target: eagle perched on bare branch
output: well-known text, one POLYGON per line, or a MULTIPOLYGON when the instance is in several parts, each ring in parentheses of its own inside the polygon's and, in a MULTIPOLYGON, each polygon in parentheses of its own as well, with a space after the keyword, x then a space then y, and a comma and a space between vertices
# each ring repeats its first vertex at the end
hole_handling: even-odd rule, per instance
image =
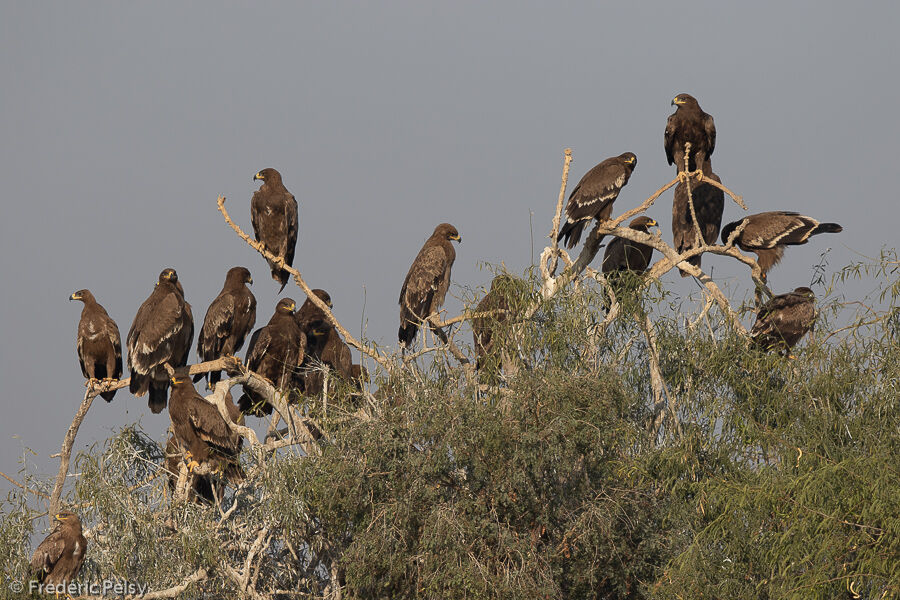
POLYGON ((664 145, 669 166, 674 163, 679 173, 685 170, 684 156, 686 143, 691 143, 691 152, 689 170, 693 171, 704 165, 714 152, 716 141, 716 130, 713 117, 702 110, 694 97, 689 94, 681 93, 672 100, 671 104, 676 107, 676 111, 668 117, 664 135, 664 145))
POLYGON ((744 225, 743 230, 734 238, 734 243, 743 250, 756 252, 764 281, 768 271, 781 260, 785 250, 785 246, 805 244, 811 236, 823 233, 841 233, 842 227, 836 223, 821 223, 810 217, 787 211, 771 211, 748 216, 741 220, 729 223, 722 230, 721 236, 723 243, 727 244, 732 234, 739 226, 744 225))
POLYGON ((599 221, 609 220, 612 210, 613 204, 622 189, 627 183, 637 163, 636 155, 629 151, 618 156, 606 159, 587 172, 571 192, 565 211, 566 220, 557 237, 557 242, 564 239, 567 247, 571 249, 579 242, 582 232, 588 221, 595 219, 599 221))
MULTIPOLYGON (((691 195, 698 224, 702 239, 708 245, 715 244, 718 237, 724 208, 725 196, 722 190, 706 182, 700 183, 691 182, 691 195)), ((690 207, 688 192, 688 183, 682 181, 677 185, 674 194, 672 217, 672 228, 675 248, 680 255, 697 247, 696 233, 690 207)), ((720 178, 712 170, 711 164, 708 159, 703 166, 704 176, 721 184, 720 178)), ((688 263, 699 268, 701 264, 701 254, 687 259, 688 263)), ((680 271, 682 277, 688 277, 688 272, 680 271)))
MULTIPOLYGON (((77 332, 77 352, 84 377, 93 380, 118 380, 122 373, 121 336, 116 323, 96 300, 90 290, 85 289, 72 293, 69 300, 80 300, 84 304, 77 332)), ((116 389, 99 394, 108 402, 114 398, 116 389)))
MULTIPOLYGON (((442 306, 450 284, 451 271, 456 255, 451 241, 461 242, 461 238, 456 228, 448 223, 442 223, 436 227, 433 233, 423 246, 410 267, 401 289, 399 301, 400 307, 400 325, 398 336, 401 345, 405 347, 411 344, 414 339, 420 323, 438 310, 442 306)), ((443 336, 443 332, 437 328, 432 328, 439 337, 443 336)))
MULTIPOLYGON (((266 168, 256 173, 253 179, 263 181, 263 185, 253 195, 251 202, 251 219, 256 240, 262 243, 266 250, 283 260, 285 265, 292 266, 298 235, 298 205, 296 199, 283 185, 281 174, 273 168, 266 168)), ((289 272, 283 269, 274 261, 267 259, 272 273, 272 278, 281 284, 280 291, 283 290, 290 276, 289 272)))
POLYGON ((165 368, 166 362, 173 368, 186 366, 193 339, 194 327, 190 304, 185 301, 183 288, 174 269, 166 268, 160 274, 154 290, 138 310, 127 336, 128 364, 131 373, 130 392, 138 397, 150 392, 148 404, 153 413, 160 413, 166 406, 166 399, 170 376, 165 368))
MULTIPOLYGON (((227 272, 224 287, 208 308, 198 340, 198 353, 202 361, 210 361, 225 356, 233 356, 243 345, 245 338, 255 325, 256 315, 256 299, 246 284, 252 284, 252 278, 249 270, 243 267, 234 267, 227 272)), ((210 387, 215 386, 221 376, 219 370, 208 374, 210 387)), ((204 374, 199 374, 194 377, 195 382, 203 378, 204 374)))
MULTIPOLYGON (((607 245, 602 264, 602 272, 606 274, 617 271, 631 271, 642 274, 648 267, 651 261, 654 250, 651 246, 623 238, 617 237, 607 245)), ((644 233, 649 233, 649 228, 659 226, 654 219, 644 216, 639 216, 632 220, 629 225, 630 229, 644 233)))

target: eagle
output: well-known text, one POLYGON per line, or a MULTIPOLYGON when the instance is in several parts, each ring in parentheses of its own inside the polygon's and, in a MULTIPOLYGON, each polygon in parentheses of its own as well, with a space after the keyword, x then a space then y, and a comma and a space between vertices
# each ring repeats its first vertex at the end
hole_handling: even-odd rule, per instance
MULTIPOLYGON (((308 298, 295 315, 298 325, 305 335, 307 340, 306 356, 304 368, 304 391, 308 394, 317 394, 322 391, 324 383, 323 373, 315 367, 317 362, 326 365, 345 381, 350 382, 352 378, 352 356, 349 347, 344 343, 336 329, 328 320, 324 312, 308 298)), ((325 290, 315 289, 311 291, 331 309, 333 305, 330 295, 325 290)))
MULTIPOLYGON (((283 185, 281 174, 273 168, 266 168, 254 174, 253 181, 260 180, 264 183, 253 195, 251 202, 251 219, 256 240, 262 244, 266 250, 283 260, 284 265, 292 266, 298 234, 298 205, 296 199, 283 185)), ((274 261, 267 259, 272 273, 272 278, 281 284, 280 292, 284 288, 291 274, 274 261)))
MULTIPOLYGON (((191 470, 201 464, 208 463, 211 470, 223 474, 225 479, 235 486, 243 480, 243 474, 238 457, 244 440, 240 435, 232 431, 215 406, 206 400, 196 391, 189 377, 181 375, 171 377, 172 390, 169 406, 169 413, 175 438, 186 451, 185 458, 189 460, 188 466, 191 470)), ((242 414, 230 401, 227 406, 230 419, 238 424, 242 424, 242 414)))
POLYGON ((508 320, 509 303, 506 295, 509 291, 514 279, 509 274, 499 274, 492 280, 490 289, 475 308, 475 313, 483 313, 493 311, 499 311, 495 314, 472 319, 471 324, 473 335, 473 343, 476 356, 476 366, 479 371, 486 370, 493 376, 498 370, 501 362, 499 350, 496 346, 496 335, 502 324, 508 320))
POLYGON ((160 274, 154 290, 139 308, 127 336, 128 364, 131 373, 130 392, 139 397, 149 392, 148 405, 153 413, 159 413, 165 408, 167 391, 169 383, 169 375, 165 367, 167 362, 173 369, 186 365, 193 339, 194 326, 190 304, 185 301, 183 289, 173 268, 166 268, 160 274))
MULTIPOLYGON (((602 263, 602 273, 607 274, 619 271, 630 271, 642 274, 648 267, 652 259, 653 247, 623 238, 616 237, 606 248, 602 263)), ((659 226, 654 219, 640 215, 630 222, 629 228, 647 234, 649 227, 659 226)))
MULTIPOLYGON (((246 284, 252 284, 252 278, 249 270, 243 267, 233 267, 228 271, 222 290, 209 306, 198 338, 198 353, 202 361, 210 361, 225 356, 233 356, 243 345, 246 336, 253 328, 256 318, 256 299, 246 284)), ((208 387, 213 387, 220 380, 221 374, 218 370, 208 374, 208 387)), ((199 374, 194 377, 195 382, 203 378, 205 374, 199 374)))
POLYGON ((774 297, 763 305, 758 312, 756 321, 749 334, 754 346, 765 351, 774 350, 784 353, 789 352, 812 327, 816 319, 815 296, 809 287, 798 287, 794 291, 774 297))
MULTIPOLYGON (((694 208, 702 238, 708 246, 715 243, 719 235, 725 200, 724 191, 708 183, 691 183, 691 188, 694 208)), ((687 183, 682 181, 675 189, 672 216, 672 228, 675 248, 680 255, 697 247, 695 229, 689 203, 687 183)), ((709 159, 703 165, 704 176, 721 184, 720 178, 712 170, 709 159)), ((701 264, 701 254, 687 259, 688 263, 699 268, 701 264)), ((690 276, 686 271, 680 271, 682 277, 690 276)))
MULTIPOLYGON (((294 315, 295 303, 291 298, 283 298, 278 302, 274 313, 267 325, 254 332, 247 350, 246 361, 248 368, 271 382, 275 388, 287 393, 301 385, 299 371, 306 354, 307 339, 296 322, 294 315)), ((246 386, 238 404, 242 412, 259 416, 263 413, 270 414, 273 407, 258 394, 246 386)))
POLYGON ((841 233, 842 227, 836 223, 821 223, 814 219, 796 212, 780 211, 771 211, 748 216, 741 220, 729 223, 722 229, 721 238, 726 245, 732 235, 739 226, 744 225, 743 230, 734 238, 734 243, 744 251, 751 251, 757 254, 763 280, 765 280, 769 270, 781 260, 786 246, 805 244, 811 236, 823 233, 841 233))
POLYGON ((52 532, 42 541, 33 554, 30 564, 33 577, 46 586, 66 584, 74 580, 79 572, 85 560, 87 542, 82 532, 82 525, 78 516, 70 511, 61 511, 54 515, 55 526, 52 532))
POLYGON ((684 160, 685 145, 690 142, 692 155, 690 159, 689 170, 696 170, 699 165, 704 165, 714 152, 716 140, 716 130, 713 117, 702 110, 694 97, 688 94, 683 93, 677 95, 670 103, 677 108, 674 113, 668 117, 664 137, 664 145, 669 166, 674 163, 679 173, 683 172, 685 167, 684 160))
MULTIPOLYGON (((79 300, 84 303, 77 331, 77 352, 84 377, 92 381, 99 380, 118 380, 122 373, 121 336, 117 325, 88 289, 83 289, 70 294, 70 301, 79 300)), ((99 394, 108 402, 112 400, 117 391, 111 390, 99 394)))
MULTIPOLYGON (((430 238, 426 241, 413 262, 402 285, 399 301, 400 307, 400 325, 398 336, 401 346, 405 348, 413 342, 420 323, 442 307, 450 284, 451 270, 456 254, 451 241, 461 242, 461 238, 456 228, 448 223, 442 223, 436 227, 430 238)), ((439 328, 432 327, 433 331, 444 341, 446 337, 439 328)))
POLYGON ((637 156, 629 151, 618 156, 605 159, 587 172, 571 192, 565 211, 566 220, 557 237, 557 241, 565 239, 566 246, 571 250, 579 241, 583 230, 588 221, 593 218, 599 221, 609 220, 612 211, 613 203, 622 189, 627 183, 637 163, 637 156))

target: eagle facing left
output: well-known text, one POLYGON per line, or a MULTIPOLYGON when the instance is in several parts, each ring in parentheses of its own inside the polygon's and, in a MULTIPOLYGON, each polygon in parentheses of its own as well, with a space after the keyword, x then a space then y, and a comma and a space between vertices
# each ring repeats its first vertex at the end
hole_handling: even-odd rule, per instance
POLYGON ((153 413, 159 413, 166 407, 169 375, 165 367, 167 362, 173 369, 186 365, 192 343, 194 327, 190 304, 185 301, 183 288, 174 269, 166 268, 160 274, 154 290, 139 308, 127 336, 128 364, 131 373, 130 392, 139 397, 149 392, 148 405, 153 413))
MULTIPOLYGON (((71 294, 69 299, 82 301, 84 305, 78 327, 76 347, 83 375, 90 380, 118 380, 122 373, 121 338, 117 324, 97 301, 89 290, 83 289, 71 294)), ((117 391, 111 390, 99 394, 108 402, 112 400, 117 391)))
MULTIPOLYGON (((256 240, 262 243, 266 250, 283 260, 284 264, 292 267, 298 235, 298 205, 296 199, 283 185, 281 174, 273 168, 265 168, 255 174, 253 180, 260 180, 264 183, 253 195, 251 202, 251 219, 256 240)), ((272 273, 272 278, 281 284, 281 292, 284 288, 291 274, 274 261, 267 259, 272 273)))

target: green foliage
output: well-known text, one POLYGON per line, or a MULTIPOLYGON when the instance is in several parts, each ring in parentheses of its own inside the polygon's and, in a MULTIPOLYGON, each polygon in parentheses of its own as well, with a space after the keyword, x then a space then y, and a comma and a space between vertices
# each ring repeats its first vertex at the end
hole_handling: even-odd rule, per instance
MULTIPOLYGON (((872 271, 883 279, 871 305, 848 317, 849 302, 822 294, 815 336, 794 350, 795 360, 753 350, 714 309, 705 317, 684 309, 660 287, 617 281, 620 315, 607 324, 608 293, 588 278, 539 304, 531 319, 501 323, 495 334, 507 356, 498 385, 484 385, 476 375, 441 353, 425 354, 402 369, 377 373, 367 398, 341 386, 328 398, 307 398, 301 412, 323 434, 313 455, 290 446, 262 456, 247 450, 242 457, 248 480, 214 506, 174 501, 160 468, 165 459, 158 442, 132 426, 78 458, 78 482, 70 498, 89 529, 90 549, 82 580, 115 577, 148 583, 154 591, 177 585, 203 566, 210 576, 185 592, 209 598, 239 597, 247 564, 255 590, 271 598, 328 597, 339 583, 344 598, 887 598, 900 593, 900 361, 897 270, 889 254, 880 266, 858 266, 840 272, 844 280, 872 271), (651 426, 658 416, 650 375, 644 315, 650 315, 669 407, 659 430, 651 426)), ((0 555, 11 579, 24 574, 32 515, 23 495, 14 495, 0 513, 0 555)), ((507 302, 518 312, 536 302, 539 281, 528 275, 503 286, 507 302)))

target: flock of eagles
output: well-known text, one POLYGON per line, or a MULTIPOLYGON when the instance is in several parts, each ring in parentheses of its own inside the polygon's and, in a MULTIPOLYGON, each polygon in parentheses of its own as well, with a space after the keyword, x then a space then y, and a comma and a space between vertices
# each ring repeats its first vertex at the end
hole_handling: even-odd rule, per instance
MULTIPOLYGON (((148 396, 149 407, 155 414, 168 407, 174 433, 167 448, 170 472, 177 473, 180 450, 192 468, 206 461, 229 482, 239 481, 242 475, 237 459, 242 442, 213 406, 198 393, 188 376, 170 376, 166 367, 185 367, 194 337, 193 312, 174 268, 163 269, 151 294, 138 309, 126 339, 131 394, 148 396)), ((209 306, 198 335, 197 351, 203 362, 237 354, 250 334, 246 357, 247 367, 272 382, 276 388, 317 395, 323 388, 322 364, 351 384, 363 386, 365 370, 352 363, 350 350, 322 311, 308 299, 298 310, 292 298, 280 299, 268 324, 254 331, 257 303, 248 286, 252 275, 244 266, 229 269, 222 290, 209 306)), ((697 224, 706 244, 714 244, 718 237, 756 255, 763 276, 781 260, 786 246, 804 244, 813 234, 841 232, 842 227, 793 212, 777 211, 754 214, 721 227, 725 192, 705 182, 691 189, 697 224)), ((441 307, 448 291, 459 233, 453 225, 439 224, 414 259, 401 288, 399 342, 404 348, 413 343, 420 326, 441 307)), ((283 267, 293 263, 298 233, 298 204, 275 169, 266 168, 253 177, 263 183, 251 198, 250 208, 255 239, 280 260, 269 260, 272 278, 284 289, 290 275, 283 267)), ((558 239, 573 249, 590 221, 610 220, 614 202, 637 166, 637 156, 627 152, 604 160, 587 172, 570 193, 558 239)), ((681 93, 671 101, 676 108, 665 126, 664 147, 668 163, 679 171, 701 169, 705 177, 721 182, 711 169, 717 136, 713 117, 703 111, 694 97, 681 93)), ((90 380, 118 380, 124 373, 119 328, 89 290, 81 290, 70 295, 84 304, 77 335, 77 352, 84 377, 90 380)), ((749 337, 759 349, 787 352, 810 330, 815 318, 815 299, 810 288, 801 287, 763 303, 749 337)), ((54 531, 36 549, 31 564, 37 578, 49 584, 73 580, 85 558, 86 543, 77 514, 60 511, 54 531)), ((653 248, 617 237, 607 245, 601 266, 605 274, 621 271, 645 272, 651 262, 653 248)), ((479 362, 492 350, 491 329, 509 316, 505 301, 494 284, 475 312, 505 309, 494 317, 473 319, 474 343, 479 362)), ((672 222, 675 249, 682 254, 698 244, 685 180, 675 189, 672 222)), ((273 408, 247 388, 236 406, 228 397, 230 417, 237 423, 246 415, 260 416, 273 408)), ((214 484, 206 477, 196 477, 191 486, 198 498, 212 500, 214 484)), ((658 222, 643 215, 632 220, 628 227, 645 233, 658 222)), ((330 307, 332 298, 323 290, 312 291, 330 307)), ((217 383, 221 373, 208 373, 208 386, 217 383)), ((699 267, 702 258, 698 254, 689 261, 699 267)), ((100 394, 109 402, 115 390, 100 394)), ((443 341, 441 330, 428 324, 443 341)))

